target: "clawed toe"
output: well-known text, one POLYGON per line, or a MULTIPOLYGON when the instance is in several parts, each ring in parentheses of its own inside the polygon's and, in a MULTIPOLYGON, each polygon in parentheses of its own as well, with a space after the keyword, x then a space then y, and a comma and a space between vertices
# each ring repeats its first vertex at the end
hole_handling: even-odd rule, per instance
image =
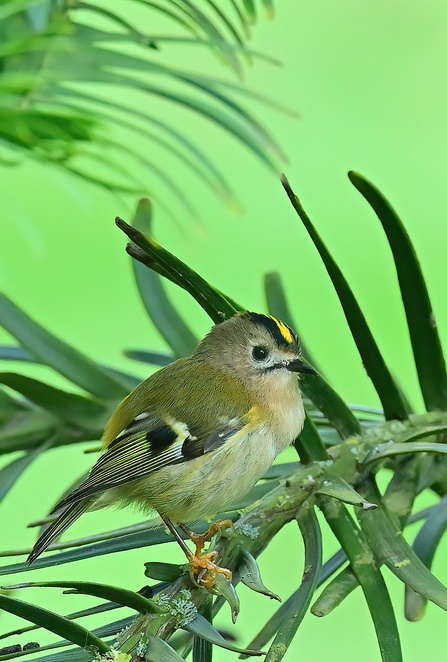
POLYGON ((189 559, 190 567, 189 574, 191 580, 195 586, 202 586, 210 590, 214 586, 217 573, 222 573, 229 582, 232 578, 232 572, 228 569, 218 566, 215 562, 217 559, 218 553, 214 551, 207 554, 196 556, 198 555, 191 555, 189 559))

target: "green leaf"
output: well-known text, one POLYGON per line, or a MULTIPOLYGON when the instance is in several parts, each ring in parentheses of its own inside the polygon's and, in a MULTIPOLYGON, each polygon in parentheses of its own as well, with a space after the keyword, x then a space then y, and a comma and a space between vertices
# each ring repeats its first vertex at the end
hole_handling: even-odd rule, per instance
POLYGON ((322 543, 320 527, 313 506, 305 504, 300 511, 297 517, 305 548, 304 572, 300 587, 294 596, 287 618, 283 620, 265 658, 266 662, 278 662, 282 660, 306 613, 318 583, 322 562, 322 543))
POLYGON ((262 0, 267 18, 272 19, 274 15, 273 2, 273 0, 262 0))
POLYGON ((311 461, 325 461, 329 459, 329 456, 315 424, 306 412, 306 418, 302 430, 300 434, 294 443, 294 445, 299 455, 301 462, 308 463, 311 461))
POLYGON ((126 350, 122 353, 129 358, 141 362, 159 366, 163 367, 174 361, 174 356, 170 354, 166 354, 158 352, 143 350, 126 350))
POLYGON ((29 353, 20 347, 12 346, 0 346, 0 359, 5 360, 23 361, 26 362, 38 363, 34 357, 29 353))
POLYGON ((237 0, 230 0, 233 7, 239 18, 241 23, 244 30, 245 37, 248 39, 250 36, 249 21, 245 14, 244 13, 239 7, 236 1, 237 0))
POLYGON ((425 404, 428 410, 447 410, 447 378, 446 367, 435 319, 426 285, 418 259, 406 229, 396 212, 377 188, 360 174, 352 171, 348 173, 350 180, 371 206, 381 222, 393 254, 402 298, 404 304, 418 377, 425 404))
POLYGON ((20 342, 23 347, 39 360, 48 365, 71 381, 98 398, 107 399, 121 399, 127 395, 128 389, 122 382, 96 363, 51 334, 35 322, 4 295, 0 293, 0 324, 20 342))
POLYGON ((141 613, 160 613, 160 608, 152 601, 133 591, 115 586, 91 582, 75 581, 51 581, 49 582, 30 582, 22 583, 1 588, 7 590, 37 587, 55 587, 59 588, 74 589, 66 592, 69 592, 90 595, 112 601, 124 606, 131 608, 141 613))
MULTIPOLYGON (((213 646, 209 641, 197 636, 193 636, 192 653, 192 658, 193 662, 212 662, 213 652, 213 646)), ((206 599, 200 613, 208 621, 212 624, 213 618, 213 604, 212 597, 210 594, 206 599)), ((187 654, 183 651, 183 658, 187 659, 187 654)))
POLYGON ((61 553, 48 555, 44 557, 39 557, 30 567, 25 563, 17 563, 0 567, 0 576, 30 571, 40 568, 44 568, 67 563, 79 560, 127 550, 140 548, 148 545, 164 543, 171 540, 170 536, 163 531, 155 531, 129 534, 98 543, 75 548, 61 553))
POLYGON ((177 284, 191 294, 216 324, 234 315, 237 311, 226 298, 184 263, 153 241, 118 217, 115 224, 156 263, 169 273, 177 284))
POLYGON ((265 653, 259 651, 243 649, 234 646, 228 641, 222 637, 218 631, 214 628, 212 624, 199 614, 196 614, 193 620, 180 626, 181 628, 222 648, 247 655, 254 656, 264 655, 265 653))
POLYGON ((215 579, 214 584, 211 590, 213 594, 223 597, 228 603, 230 607, 232 620, 233 624, 236 623, 237 617, 240 611, 240 601, 235 589, 231 581, 221 573, 217 573, 215 579))
MULTIPOLYGON (((259 650, 268 644, 269 641, 274 637, 282 623, 288 621, 292 613, 296 600, 299 589, 297 589, 274 613, 264 626, 250 642, 249 647, 255 650, 259 650)), ((245 659, 246 655, 241 655, 239 659, 245 659)))
POLYGON ((255 0, 243 0, 244 7, 249 21, 253 24, 256 22, 256 13, 255 0))
MULTIPOLYGON (((349 565, 334 578, 322 592, 312 607, 311 611, 315 615, 321 617, 327 615, 343 601, 359 584, 349 565)), ((321 584, 334 573, 346 560, 346 555, 342 549, 323 566, 320 582, 321 584)), ((426 518, 436 509, 437 505, 422 510, 406 519, 404 523, 411 524, 426 518)), ((419 594, 413 592, 406 585, 405 590, 407 595, 411 595, 418 604, 419 600, 423 600, 419 594)), ((391 496, 394 507, 393 513, 398 514, 396 510, 396 505, 400 506, 401 500, 396 502, 396 498, 391 496)), ((386 501, 390 483, 383 501, 386 501)), ((406 465, 404 473, 408 473, 408 468, 406 465)), ((405 511, 407 506, 405 501, 404 505, 405 511)), ((412 478, 409 483, 413 483, 412 478)))
POLYGON ((91 647, 102 653, 110 652, 110 647, 89 631, 80 625, 69 620, 50 611, 11 597, 0 594, 0 608, 17 615, 27 620, 35 623, 83 648, 91 647))
POLYGON ((149 578, 167 582, 172 582, 179 578, 184 572, 184 568, 177 564, 162 562, 148 562, 144 564, 146 568, 144 574, 149 578))
MULTIPOLYGON (((447 528, 447 497, 444 497, 434 508, 418 532, 412 546, 414 551, 428 569, 431 569, 435 553, 444 534, 447 528)), ((405 615, 408 620, 413 621, 420 620, 424 614, 427 601, 423 596, 406 586, 405 589, 405 615)))
MULTIPOLYGON (((175 276, 173 272, 166 269, 160 264, 156 262, 144 251, 135 244, 130 241, 126 246, 127 253, 136 260, 145 265, 168 280, 179 286, 184 287, 182 283, 175 276)), ((237 311, 244 311, 244 308, 230 297, 215 288, 213 288, 223 299, 230 303, 233 308, 237 311)))
POLYGON ((347 559, 346 554, 343 549, 339 549, 332 557, 325 562, 322 568, 320 576, 319 585, 320 587, 330 577, 345 563, 347 559))
POLYGON ((271 479, 282 478, 290 474, 301 467, 300 462, 289 462, 287 463, 275 464, 267 470, 262 479, 271 479))
MULTIPOLYGON (((379 563, 383 563, 406 585, 443 609, 447 611, 447 589, 427 568, 419 558, 408 543, 404 540, 398 527, 390 518, 383 508, 380 507, 372 511, 358 511, 357 516, 371 548, 379 563), (380 535, 376 534, 380 530, 380 535)), ((380 495, 375 485, 371 482, 364 486, 368 497, 373 496, 380 504, 380 495)))
POLYGON ((276 594, 271 591, 263 584, 260 573, 259 567, 254 557, 250 553, 243 549, 241 549, 242 562, 238 569, 238 575, 240 580, 253 591, 263 594, 270 598, 281 602, 281 598, 276 594))
POLYGON ((66 422, 79 426, 96 426, 100 437, 105 424, 110 416, 112 411, 101 403, 77 394, 67 392, 30 377, 12 372, 0 372, 0 382, 20 393, 28 399, 66 422))
POLYGON ((40 453, 46 451, 52 444, 55 438, 51 438, 39 447, 14 460, 0 470, 0 501, 4 500, 3 499, 21 475, 26 469, 37 457, 40 453))
POLYGON ((373 337, 365 318, 347 281, 303 208, 299 199, 293 191, 284 175, 282 183, 293 206, 303 223, 320 255, 334 286, 343 309, 344 313, 364 366, 379 396, 387 420, 399 419, 404 421, 408 416, 406 405, 373 337))
MULTIPOLYGON (((4 454, 15 451, 32 449, 37 447, 54 434, 59 426, 54 416, 42 410, 33 410, 29 411, 18 411, 2 428, 2 433, 0 439, 0 454, 4 454)), ((57 446, 66 443, 60 435, 54 445, 57 446)))
MULTIPOLYGON (((80 546, 65 552, 40 557, 30 566, 25 563, 16 563, 0 567, 0 575, 8 575, 67 563, 88 558, 149 546, 161 544, 172 541, 172 537, 161 528, 155 529, 146 527, 143 531, 121 535, 120 530, 111 533, 114 537, 94 544, 83 544, 91 538, 96 539, 96 536, 89 537, 61 544, 60 547, 75 544, 80 546)), ((200 533, 208 530, 208 524, 203 522, 195 525, 195 532, 200 533)), ((275 481, 269 481, 269 491, 275 487, 275 481)), ((225 513, 227 519, 229 514, 225 513)))
POLYGON ((326 616, 339 606, 344 599, 355 589, 360 585, 350 566, 347 566, 325 587, 311 608, 311 613, 318 617, 322 617, 326 616))
POLYGON ((360 506, 365 510, 369 510, 377 507, 377 504, 367 501, 359 494, 341 477, 326 472, 324 481, 317 488, 316 493, 323 494, 334 498, 349 504, 360 506))
MULTIPOLYGON (((350 561, 352 570, 364 593, 374 625, 383 662, 403 662, 399 636, 397 625, 391 600, 386 585, 378 568, 376 567, 371 549, 368 545, 362 532, 356 526, 346 507, 338 501, 323 496, 319 502, 328 523, 350 561)), ((361 512, 366 514, 366 510, 361 512)))
POLYGON ((361 426, 354 414, 343 400, 321 375, 310 375, 302 374, 300 381, 300 386, 302 391, 325 416, 343 439, 356 435, 361 433, 361 426))
MULTIPOLYGON (((121 607, 117 603, 111 602, 107 602, 88 609, 82 610, 65 615, 65 618, 72 620, 79 618, 109 611, 121 607)), ((14 635, 19 635, 39 629, 40 626, 33 625, 21 628, 20 628, 4 633, 0 634, 0 640, 3 639, 8 638, 14 635)))
POLYGON ((144 637, 142 643, 146 650, 144 658, 147 662, 184 662, 183 658, 166 642, 158 637, 149 635, 144 637))
POLYGON ((221 32, 217 29, 215 25, 200 8, 189 0, 183 0, 183 2, 186 7, 184 7, 175 3, 176 8, 180 11, 184 12, 188 18, 192 18, 194 22, 207 34, 211 42, 214 42, 221 45, 220 49, 227 62, 240 77, 241 75, 241 66, 231 49, 227 44, 221 32))
MULTIPOLYGON (((175 358, 186 357, 193 353, 198 344, 198 340, 174 307, 169 299, 161 282, 160 276, 140 263, 132 259, 132 264, 137 285, 143 304, 154 325, 174 352, 175 358)), ((139 202, 133 221, 133 227, 149 236, 151 232, 151 224, 152 206, 149 199, 143 198, 139 202)))
MULTIPOLYGON (((381 460, 385 458, 403 454, 408 454, 424 452, 437 453, 443 454, 447 453, 447 447, 444 443, 422 442, 417 442, 397 443, 389 442, 385 444, 381 444, 376 448, 371 451, 365 459, 363 463, 368 464, 374 461, 381 460)), ((418 436, 430 436, 434 433, 428 430, 423 433, 419 433, 418 436)), ((444 431, 447 429, 445 426, 441 426, 444 431)))
POLYGON ((79 648, 71 649, 60 651, 56 653, 50 655, 46 655, 42 657, 33 658, 33 662, 92 662, 93 658, 91 654, 84 650, 79 648))
MULTIPOLYGON (((185 148, 205 169, 206 175, 212 177, 212 187, 217 189, 223 197, 228 199, 232 205, 238 205, 230 189, 228 184, 221 173, 200 149, 185 136, 177 131, 175 127, 172 127, 156 118, 144 112, 140 109, 132 108, 118 103, 114 101, 94 97, 78 90, 74 91, 60 87, 57 87, 58 96, 72 98, 76 101, 81 100, 85 100, 104 107, 106 111, 115 110, 122 111, 118 120, 115 116, 107 114, 107 120, 120 125, 122 119, 122 115, 129 115, 133 118, 137 118, 156 127, 157 131, 164 132, 169 137, 179 143, 181 147, 185 148)), ((138 124, 133 128, 138 131, 138 124)), ((158 137, 156 141, 161 141, 158 137)))
POLYGON ((227 28, 229 32, 233 35, 237 44, 243 46, 243 41, 238 32, 234 24, 230 21, 226 15, 213 0, 207 0, 209 5, 213 8, 215 12, 221 19, 223 23, 227 28))

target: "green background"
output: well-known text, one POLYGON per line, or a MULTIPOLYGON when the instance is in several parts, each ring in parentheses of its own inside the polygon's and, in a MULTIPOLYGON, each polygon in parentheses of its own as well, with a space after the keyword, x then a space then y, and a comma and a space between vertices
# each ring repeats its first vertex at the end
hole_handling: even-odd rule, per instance
MULTIPOLYGON (((416 248, 425 273, 444 346, 447 332, 447 307, 445 303, 446 262, 447 90, 446 86, 447 4, 440 1, 374 1, 285 0, 278 2, 273 22, 261 17, 253 32, 252 47, 280 58, 281 68, 259 61, 246 70, 246 84, 299 113, 298 119, 246 98, 240 98, 272 132, 290 158, 283 170, 350 282, 391 369, 418 410, 422 406, 389 248, 376 217, 347 179, 347 170, 356 169, 379 187, 400 213, 416 248)), ((154 100, 154 107, 197 141, 221 167, 244 209, 237 215, 164 152, 148 144, 148 156, 169 168, 199 210, 201 219, 191 219, 169 190, 144 171, 137 173, 153 192, 176 212, 176 220, 155 204, 155 238, 221 289, 250 309, 264 310, 262 278, 267 271, 280 271, 298 328, 333 385, 348 402, 378 406, 378 400, 366 376, 330 282, 312 244, 275 176, 231 137, 187 111, 154 100)), ((97 360, 146 376, 147 368, 123 358, 122 348, 167 349, 145 316, 134 286, 124 236, 113 224, 115 214, 130 221, 137 198, 109 193, 48 167, 24 161, 19 167, 1 168, 0 287, 38 322, 97 360)), ((35 534, 25 526, 44 515, 67 485, 92 464, 92 456, 81 454, 85 444, 48 452, 27 471, 2 504, 0 515, 3 549, 31 545, 35 534)), ((380 659, 366 607, 358 591, 323 621, 308 615, 285 659, 342 660, 372 662, 380 659)), ((142 562, 151 560, 182 561, 180 549, 172 544, 29 573, 23 579, 81 579, 117 583, 136 590, 143 585, 142 562)), ((429 605, 427 618, 416 624, 406 623, 401 615, 403 588, 392 578, 389 583, 397 608, 406 662, 440 657, 446 643, 446 616, 439 608, 429 605)), ((285 599, 299 585, 302 569, 302 551, 298 527, 291 524, 259 559, 265 583, 285 599)), ((217 619, 217 625, 234 631, 245 646, 276 605, 241 588, 242 612, 234 629, 225 607, 217 619)), ((220 77, 232 75, 206 51, 164 46, 163 55, 166 61, 220 77)), ((69 538, 142 520, 141 515, 128 511, 89 514, 71 528, 69 538)), ((66 613, 87 605, 87 600, 38 588, 18 596, 66 613)), ((207 332, 211 322, 186 294, 168 289, 198 335, 207 332)), ((56 384, 70 387, 48 369, 16 367, 56 384)), ((443 582, 447 581, 442 544, 433 569, 443 582)), ((237 660, 234 653, 215 651, 217 661, 237 660)), ((16 623, 12 617, 1 615, 2 630, 16 623)), ((326 559, 337 547, 327 535, 326 559)), ((46 636, 22 638, 45 643, 46 636)), ((0 342, 11 342, 6 333, 0 333, 0 342)), ((295 459, 291 450, 281 460, 295 459)))

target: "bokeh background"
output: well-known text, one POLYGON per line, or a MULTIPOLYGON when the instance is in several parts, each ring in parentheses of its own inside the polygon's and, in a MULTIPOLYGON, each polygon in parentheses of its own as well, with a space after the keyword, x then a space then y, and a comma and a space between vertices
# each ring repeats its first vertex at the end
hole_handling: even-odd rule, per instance
MULTIPOLYGON (((447 91, 447 4, 442 1, 281 0, 271 21, 260 15, 250 45, 281 60, 281 68, 259 60, 245 70, 245 84, 297 112, 298 118, 246 98, 242 101, 273 134, 290 159, 282 166, 297 194, 351 283, 386 359, 416 408, 422 407, 390 251, 378 221, 345 175, 350 168, 361 172, 384 192, 402 216, 424 269, 444 346, 447 347, 446 263, 447 91)), ((262 277, 268 271, 280 272, 299 331, 334 386, 348 402, 378 407, 378 399, 364 372, 340 306, 317 253, 276 178, 246 149, 216 126, 184 110, 155 101, 166 117, 191 135, 221 167, 241 204, 239 214, 222 204, 195 176, 148 143, 151 158, 161 160, 184 186, 201 217, 194 220, 164 186, 148 178, 148 187, 175 212, 175 219, 155 202, 154 238, 222 290, 252 310, 265 310, 262 277)), ((138 299, 122 233, 113 225, 116 214, 130 221, 138 199, 134 196, 111 193, 52 168, 24 160, 15 167, 0 166, 1 211, 0 234, 0 288, 28 313, 54 333, 97 360, 145 377, 149 369, 122 356, 125 348, 167 349, 149 322, 138 299)), ((87 443, 51 450, 33 464, 1 504, 0 523, 3 549, 32 545, 35 534, 25 526, 44 515, 67 485, 91 466, 93 456, 82 454, 87 443)), ((285 659, 339 660, 373 662, 380 660, 372 624, 358 590, 323 621, 308 614, 285 659)), ((137 590, 144 584, 143 561, 156 560, 182 561, 179 548, 173 544, 27 573, 26 579, 87 579, 119 584, 137 590)), ((385 573, 397 608, 405 662, 439 658, 446 644, 446 614, 431 604, 423 621, 410 625, 401 614, 403 587, 385 573)), ((285 599, 299 586, 302 570, 302 550, 298 527, 288 526, 259 559, 265 583, 285 599)), ((216 623, 234 632, 243 646, 276 608, 267 599, 240 589, 242 610, 236 626, 231 626, 228 610, 223 608, 216 623)), ((231 80, 231 74, 204 49, 164 46, 165 60, 231 80)), ((140 521, 140 514, 127 511, 87 514, 70 529, 71 538, 140 521)), ((65 613, 84 607, 89 600, 36 588, 18 596, 65 613)), ((210 320, 187 295, 171 286, 168 290, 198 336, 208 331, 210 320)), ((58 385, 73 388, 46 368, 8 365, 58 385)), ((447 582, 446 547, 441 544, 433 571, 447 582)), ((237 659, 233 653, 215 650, 217 662, 237 659)), ((14 626, 17 620, 1 613, 1 630, 14 626)), ((326 537, 326 558, 338 548, 329 533, 326 537)), ((1 331, 0 342, 11 343, 11 338, 1 331)), ((295 460, 291 450, 280 461, 295 460)), ((43 644, 46 636, 35 636, 43 644)))

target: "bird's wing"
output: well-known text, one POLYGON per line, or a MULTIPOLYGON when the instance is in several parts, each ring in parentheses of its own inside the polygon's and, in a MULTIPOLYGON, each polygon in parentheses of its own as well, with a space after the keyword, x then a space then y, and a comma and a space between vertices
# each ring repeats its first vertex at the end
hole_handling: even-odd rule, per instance
POLYGON ((85 481, 57 504, 52 512, 57 512, 67 506, 87 499, 124 484, 140 479, 157 470, 194 459, 204 454, 215 450, 230 440, 247 426, 253 426, 253 415, 250 411, 245 416, 233 418, 216 426, 214 430, 203 430, 192 435, 185 422, 168 422, 146 411, 137 416, 127 428, 120 433, 108 447, 93 467, 85 481))

